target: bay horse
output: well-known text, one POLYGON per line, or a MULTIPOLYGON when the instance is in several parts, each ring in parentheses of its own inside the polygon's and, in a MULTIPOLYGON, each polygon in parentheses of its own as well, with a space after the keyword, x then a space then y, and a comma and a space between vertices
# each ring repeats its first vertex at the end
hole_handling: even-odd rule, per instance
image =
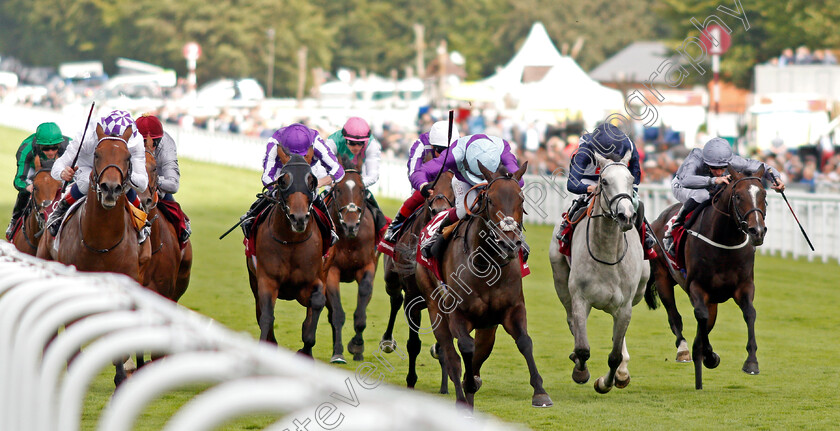
POLYGON ((365 200, 366 190, 358 167, 344 157, 341 162, 345 165, 345 176, 330 190, 328 202, 329 215, 337 226, 339 239, 331 250, 331 263, 326 270, 326 291, 328 316, 333 332, 333 354, 330 363, 347 363, 343 356, 342 331, 345 320, 345 316, 340 297, 340 282, 349 282, 356 281, 358 288, 357 305, 354 314, 354 325, 355 335, 347 346, 355 361, 362 361, 364 348, 363 332, 366 327, 366 309, 373 293, 373 283, 378 261, 374 216, 371 211, 367 211, 365 200))
POLYGON ((246 259, 250 285, 256 304, 256 316, 260 331, 260 340, 276 344, 274 329, 274 307, 277 299, 296 300, 308 310, 302 326, 303 347, 299 352, 311 357, 315 341, 317 322, 326 302, 322 265, 322 242, 331 240, 322 238, 311 213, 317 187, 317 178, 313 175, 310 165, 314 152, 311 147, 305 157, 295 154, 289 155, 285 149, 277 153, 283 166, 277 179, 265 197, 272 203, 265 222, 255 227, 255 255, 253 259, 246 259))
POLYGON ((38 249, 39 238, 36 238, 36 234, 43 229, 47 216, 46 211, 52 204, 56 198, 61 187, 61 182, 53 178, 50 173, 51 163, 41 166, 40 158, 35 156, 35 166, 37 170, 32 179, 32 190, 30 198, 20 229, 17 230, 12 238, 12 242, 20 252, 35 256, 38 249))
POLYGON ((480 369, 492 351, 499 323, 512 336, 519 350, 526 360, 530 375, 530 383, 534 390, 531 404, 535 407, 548 407, 554 405, 542 385, 542 379, 534 362, 532 341, 527 332, 526 313, 519 260, 522 242, 523 199, 518 181, 527 170, 527 161, 513 174, 503 166, 495 173, 478 163, 486 183, 472 204, 465 202, 465 208, 475 208, 468 219, 462 220, 443 254, 441 271, 444 279, 440 284, 431 272, 418 263, 416 279, 427 305, 435 336, 442 349, 448 374, 454 385, 458 404, 465 404, 471 410, 474 405, 474 395, 481 386, 480 369), (465 377, 463 386, 461 380, 461 360, 453 344, 454 339, 458 339, 458 349, 463 356, 465 377), (476 331, 475 340, 469 333, 476 331))
POLYGON ((192 259, 192 248, 189 239, 182 251, 180 246, 175 226, 163 216, 162 212, 158 207, 159 197, 157 167, 156 159, 152 151, 147 146, 146 155, 146 169, 149 180, 148 188, 138 195, 151 223, 151 231, 149 237, 151 252, 150 263, 146 266, 143 276, 142 285, 176 303, 186 290, 189 284, 192 259))
MULTIPOLYGON (((755 247, 762 245, 767 230, 765 225, 766 193, 760 181, 766 172, 763 167, 752 175, 740 173, 729 167, 730 183, 713 196, 711 204, 700 209, 692 228, 687 230, 684 242, 685 258, 685 276, 669 267, 659 245, 658 258, 651 261, 652 277, 648 284, 645 299, 651 310, 656 308, 658 295, 666 309, 671 330, 676 337, 679 361, 688 362, 687 345, 682 333, 682 320, 675 303, 674 287, 677 283, 686 291, 694 308, 697 327, 690 358, 695 364, 695 389, 702 389, 702 367, 715 368, 720 364, 720 357, 715 353, 709 340, 709 335, 715 324, 719 304, 732 298, 741 309, 748 330, 747 357, 742 368, 745 373, 753 375, 760 373, 756 354, 755 325, 756 313, 753 303, 755 290, 754 275, 755 247)), ((675 204, 665 210, 651 225, 656 236, 662 238, 668 222, 679 209, 680 205, 675 204)))
MULTIPOLYGON (((81 271, 122 273, 141 283, 141 268, 148 264, 151 252, 148 240, 139 245, 132 215, 126 208, 127 202, 126 193, 130 184, 131 169, 130 154, 127 143, 133 132, 132 127, 128 127, 122 136, 107 136, 99 124, 96 128, 97 141, 89 189, 84 203, 73 213, 68 213, 60 232, 58 250, 54 250, 53 244, 55 240, 48 231, 43 234, 37 252, 38 257, 74 266, 81 271)), ((119 385, 126 377, 122 361, 115 361, 116 371, 115 384, 119 385)))
MULTIPOLYGON (((650 273, 650 266, 644 262, 643 252, 634 221, 638 216, 632 202, 634 180, 627 165, 633 152, 629 151, 619 162, 595 154, 600 174, 598 184, 586 218, 575 225, 572 240, 571 257, 560 254, 558 241, 552 239, 549 250, 556 292, 566 311, 568 326, 574 337, 574 351, 569 357, 575 364, 572 375, 573 380, 580 384, 586 383, 590 376, 586 363, 590 356, 590 348, 587 336, 587 319, 593 306, 613 316, 612 349, 608 357, 609 372, 595 381, 595 391, 605 394, 614 386, 622 389, 630 383, 630 375, 626 365, 630 358, 626 346, 625 336, 631 320, 632 307, 642 300, 650 273)), ((558 225, 552 238, 556 238, 559 229, 558 225)))
MULTIPOLYGON (((425 301, 417 285, 415 269, 417 243, 422 229, 439 213, 455 206, 455 197, 451 185, 453 174, 445 171, 440 177, 432 191, 432 196, 427 199, 413 220, 405 221, 412 224, 404 227, 404 231, 394 246, 394 258, 383 256, 386 291, 390 297, 391 306, 389 320, 379 348, 387 353, 394 352, 396 344, 392 335, 397 313, 402 305, 409 325, 408 340, 406 346, 409 363, 408 373, 406 379, 407 387, 414 388, 418 378, 416 371, 416 360, 422 346, 419 334, 422 319, 421 311, 426 308, 425 301)), ((441 365, 441 384, 440 393, 448 393, 447 375, 439 345, 432 347, 441 365)))

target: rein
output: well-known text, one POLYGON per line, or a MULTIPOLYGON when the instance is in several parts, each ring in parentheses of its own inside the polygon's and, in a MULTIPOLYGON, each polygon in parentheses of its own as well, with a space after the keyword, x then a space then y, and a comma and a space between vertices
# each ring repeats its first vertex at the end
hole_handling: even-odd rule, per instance
POLYGON ((756 206, 745 213, 741 214, 734 202, 733 196, 735 187, 739 182, 746 181, 761 181, 760 177, 743 177, 735 181, 718 191, 712 199, 712 208, 721 215, 734 220, 737 227, 746 237, 742 244, 735 246, 727 246, 713 241, 695 231, 687 230, 690 234, 713 246, 724 249, 736 249, 744 247, 748 242, 749 239, 747 219, 751 213, 756 212, 760 214, 763 220, 767 218, 765 212, 756 206), (722 193, 727 190, 730 190, 728 207, 731 207, 731 213, 725 212, 718 208, 715 203, 719 201, 722 193))
MULTIPOLYGON (((122 185, 123 193, 125 193, 126 187, 132 171, 131 161, 128 162, 127 174, 123 171, 121 167, 115 164, 110 164, 105 166, 98 172, 94 171, 93 183, 92 186, 97 195, 97 199, 101 204, 101 190, 99 182, 99 179, 106 170, 110 168, 114 168, 117 169, 122 179, 120 183, 122 185)), ((120 137, 106 136, 98 141, 96 148, 103 142, 107 140, 116 140, 126 144, 126 150, 128 145, 126 141, 120 137)))
MULTIPOLYGON (((485 182, 474 185, 464 196, 464 205, 469 221, 464 235, 465 247, 465 251, 467 248, 467 232, 473 219, 478 218, 482 219, 486 225, 495 226, 490 231, 490 235, 487 239, 493 239, 498 243, 507 241, 500 238, 498 233, 495 228, 497 224, 491 221, 487 214, 485 214, 489 207, 490 198, 489 191, 494 183, 501 180, 510 180, 518 182, 519 181, 509 173, 503 176, 492 179, 489 183, 485 182), (470 193, 475 189, 479 189, 479 194, 470 206, 467 203, 467 199, 470 193), (472 209, 476 204, 480 204, 478 208, 474 210, 472 209)), ((504 232, 516 232, 519 237, 524 229, 522 223, 517 221, 512 217, 499 212, 501 219, 498 224, 498 228, 504 232)), ((503 266, 510 262, 508 259, 503 266)))

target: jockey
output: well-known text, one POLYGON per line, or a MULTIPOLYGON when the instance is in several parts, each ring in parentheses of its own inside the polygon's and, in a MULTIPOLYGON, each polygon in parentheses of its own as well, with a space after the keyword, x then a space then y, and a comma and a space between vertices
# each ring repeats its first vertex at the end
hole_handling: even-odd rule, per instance
MULTIPOLYGON (((435 180, 442 167, 446 171, 453 172, 452 187, 455 197, 455 208, 450 209, 432 238, 422 246, 421 252, 424 257, 439 256, 443 246, 442 235, 443 228, 452 224, 466 216, 465 195, 471 203, 478 197, 478 190, 472 187, 485 181, 479 169, 479 162, 486 168, 494 172, 498 169, 499 165, 504 165, 511 174, 519 169, 518 162, 510 147, 508 142, 498 137, 481 134, 463 136, 451 145, 446 155, 442 155, 424 164, 420 168, 423 176, 422 183, 414 187, 422 190, 435 180), (452 158, 447 154, 451 152, 452 158)), ((520 187, 524 187, 524 180, 519 180, 520 187)), ((527 247, 523 242, 523 246, 527 255, 527 247)))
MULTIPOLYGON (((578 209, 586 206, 597 186, 600 173, 595 158, 595 153, 610 159, 620 159, 626 155, 627 151, 633 151, 628 164, 628 168, 634 179, 632 203, 637 213, 636 226, 640 233, 643 225, 647 223, 644 213, 644 205, 639 201, 637 191, 641 178, 641 170, 639 160, 639 155, 634 144, 625 133, 615 126, 609 123, 602 123, 595 128, 592 133, 585 134, 581 139, 578 149, 572 157, 567 185, 567 189, 573 193, 582 196, 573 202, 561 225, 558 239, 567 244, 570 240, 569 235, 564 234, 570 218, 574 216, 578 209)), ((646 256, 651 257, 656 241, 652 233, 648 228, 643 244, 646 256)))
POLYGON ((12 218, 6 232, 7 238, 11 236, 15 224, 22 214, 32 192, 32 178, 35 173, 35 157, 39 158, 42 164, 50 160, 55 160, 64 153, 71 138, 63 136, 61 130, 55 123, 47 122, 39 125, 34 133, 22 141, 16 154, 17 168, 13 184, 18 193, 13 210, 12 218))
POLYGON ((702 149, 693 149, 678 170, 672 181, 671 187, 674 195, 683 205, 676 219, 664 234, 663 239, 663 245, 668 253, 673 255, 673 247, 674 239, 672 235, 674 227, 684 225, 686 215, 711 198, 710 190, 721 184, 728 184, 732 177, 726 173, 728 166, 738 172, 755 172, 763 167, 765 171, 764 177, 772 183, 772 188, 778 192, 784 191, 785 186, 779 174, 772 166, 756 160, 744 158, 734 154, 729 143, 720 137, 715 137, 706 143, 702 149))
MULTIPOLYGON (((263 161, 264 171, 262 177, 263 185, 268 187, 277 180, 282 168, 282 164, 278 156, 278 147, 282 145, 288 153, 304 156, 310 148, 314 148, 314 155, 310 163, 312 167, 320 166, 324 170, 313 169, 313 175, 319 176, 318 181, 318 187, 326 186, 339 181, 344 177, 344 169, 319 135, 318 132, 299 123, 295 123, 279 129, 267 140, 266 155, 263 161)), ((241 218, 243 232, 247 239, 250 234, 250 229, 256 216, 268 205, 269 201, 259 198, 241 218)), ((321 198, 316 198, 313 204, 325 214, 329 214, 321 198)), ((333 231, 333 243, 337 236, 333 231)))
MULTIPOLYGON (((419 136, 409 151, 408 172, 409 179, 415 191, 403 204, 384 236, 384 240, 391 243, 396 241, 395 235, 407 218, 431 195, 430 184, 426 183, 424 173, 420 168, 427 155, 431 155, 432 159, 437 157, 449 146, 447 142, 448 130, 448 121, 439 121, 433 124, 430 131, 419 136), (424 189, 420 186, 424 183, 429 186, 424 189)), ((453 123, 452 139, 450 143, 457 141, 460 137, 457 127, 453 123)))
POLYGON ((361 164, 361 174, 365 190, 365 202, 374 215, 375 232, 379 233, 386 223, 386 219, 379 206, 369 189, 373 185, 379 180, 379 166, 381 158, 381 145, 373 135, 367 122, 359 117, 350 117, 341 130, 335 132, 327 138, 326 144, 337 157, 345 157, 357 166, 361 164))
MULTIPOLYGON (((153 149, 153 154, 157 163, 158 185, 158 193, 163 200, 175 202, 173 195, 178 192, 180 181, 180 174, 176 144, 171 135, 164 131, 160 120, 155 115, 143 114, 136 121, 138 129, 146 144, 153 149)), ((191 234, 189 220, 184 220, 186 227, 178 241, 185 242, 191 234)))
MULTIPOLYGON (((148 179, 145 167, 145 152, 142 139, 137 130, 137 125, 127 111, 115 110, 96 122, 91 122, 87 128, 93 131, 85 136, 82 143, 82 131, 70 144, 67 151, 53 165, 51 173, 54 179, 68 181, 75 178, 75 182, 68 192, 67 191, 47 221, 51 235, 56 236, 62 218, 71 205, 87 194, 90 184, 90 175, 94 165, 94 153, 99 142, 95 131, 97 126, 101 126, 106 135, 114 137, 120 137, 128 128, 132 128, 132 135, 126 143, 130 154, 130 173, 129 182, 130 186, 126 192, 126 199, 136 207, 140 209, 140 202, 136 192, 145 190, 148 185, 148 179), (78 153, 78 166, 70 166, 78 153)), ((140 236, 141 243, 145 238, 145 232, 141 231, 140 236)))

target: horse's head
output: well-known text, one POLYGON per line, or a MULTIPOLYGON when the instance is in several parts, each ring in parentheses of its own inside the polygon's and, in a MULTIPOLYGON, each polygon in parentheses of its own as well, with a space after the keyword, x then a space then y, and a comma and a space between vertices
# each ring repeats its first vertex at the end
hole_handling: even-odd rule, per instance
POLYGON ((150 151, 147 145, 146 150, 145 167, 148 178, 148 186, 146 190, 138 194, 138 196, 145 211, 148 212, 152 210, 156 205, 158 200, 158 187, 157 164, 153 151, 150 151))
POLYGON ((522 243, 522 224, 524 213, 524 201, 519 184, 521 178, 527 170, 528 162, 524 163, 515 173, 510 173, 501 163, 496 173, 491 171, 478 162, 479 168, 488 185, 480 194, 474 206, 478 205, 480 215, 491 228, 489 240, 495 241, 499 250, 506 252, 505 260, 516 258, 522 243))
POLYGON ((357 236, 361 226, 365 209, 365 187, 361 175, 358 170, 350 168, 345 171, 345 176, 340 182, 335 185, 333 192, 333 200, 337 210, 338 221, 341 226, 346 237, 352 239, 357 236))
POLYGON ((97 199, 105 209, 110 209, 116 206, 118 200, 127 190, 131 172, 130 153, 128 149, 128 140, 132 135, 133 131, 132 127, 127 127, 122 136, 110 136, 106 135, 101 125, 97 125, 96 131, 98 142, 94 154, 93 169, 91 173, 91 186, 96 191, 97 199))
POLYGON ((44 210, 50 206, 60 190, 62 183, 51 176, 49 166, 45 165, 36 172, 32 180, 32 202, 35 210, 40 217, 38 219, 39 225, 45 221, 44 210))
POLYGON ((762 245, 767 229, 765 225, 766 193, 761 181, 765 173, 764 166, 752 175, 741 174, 730 167, 728 171, 732 178, 730 184, 727 188, 730 196, 732 216, 739 229, 749 236, 753 245, 758 246, 762 245))
POLYGON ((447 171, 442 174, 432 190, 432 196, 427 199, 427 204, 432 217, 438 214, 439 212, 447 210, 455 206, 455 198, 451 184, 454 173, 447 171))
POLYGON ((312 173, 310 163, 315 152, 311 146, 305 156, 294 154, 289 155, 284 147, 282 151, 278 151, 278 156, 283 166, 276 182, 275 196, 281 204, 281 208, 285 213, 293 231, 300 233, 305 231, 309 220, 311 207, 315 197, 318 181, 312 173))
POLYGON ((619 160, 613 160, 602 156, 596 152, 593 152, 598 165, 600 174, 596 192, 601 210, 609 217, 616 221, 623 232, 634 227, 636 212, 632 200, 634 178, 630 172, 628 164, 633 152, 632 148, 619 160))

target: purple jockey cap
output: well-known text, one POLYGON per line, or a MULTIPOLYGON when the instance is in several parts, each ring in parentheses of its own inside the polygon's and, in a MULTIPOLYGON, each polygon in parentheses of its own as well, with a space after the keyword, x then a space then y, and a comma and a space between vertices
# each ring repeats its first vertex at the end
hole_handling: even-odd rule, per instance
POLYGON ((132 129, 132 137, 136 137, 138 132, 136 124, 128 112, 119 110, 114 110, 108 115, 101 118, 100 123, 105 134, 111 136, 120 136, 125 132, 126 128, 131 127, 132 129))
POLYGON ((304 156, 312 145, 315 132, 304 125, 299 123, 294 123, 275 132, 275 138, 283 147, 287 149, 289 153, 304 156))

